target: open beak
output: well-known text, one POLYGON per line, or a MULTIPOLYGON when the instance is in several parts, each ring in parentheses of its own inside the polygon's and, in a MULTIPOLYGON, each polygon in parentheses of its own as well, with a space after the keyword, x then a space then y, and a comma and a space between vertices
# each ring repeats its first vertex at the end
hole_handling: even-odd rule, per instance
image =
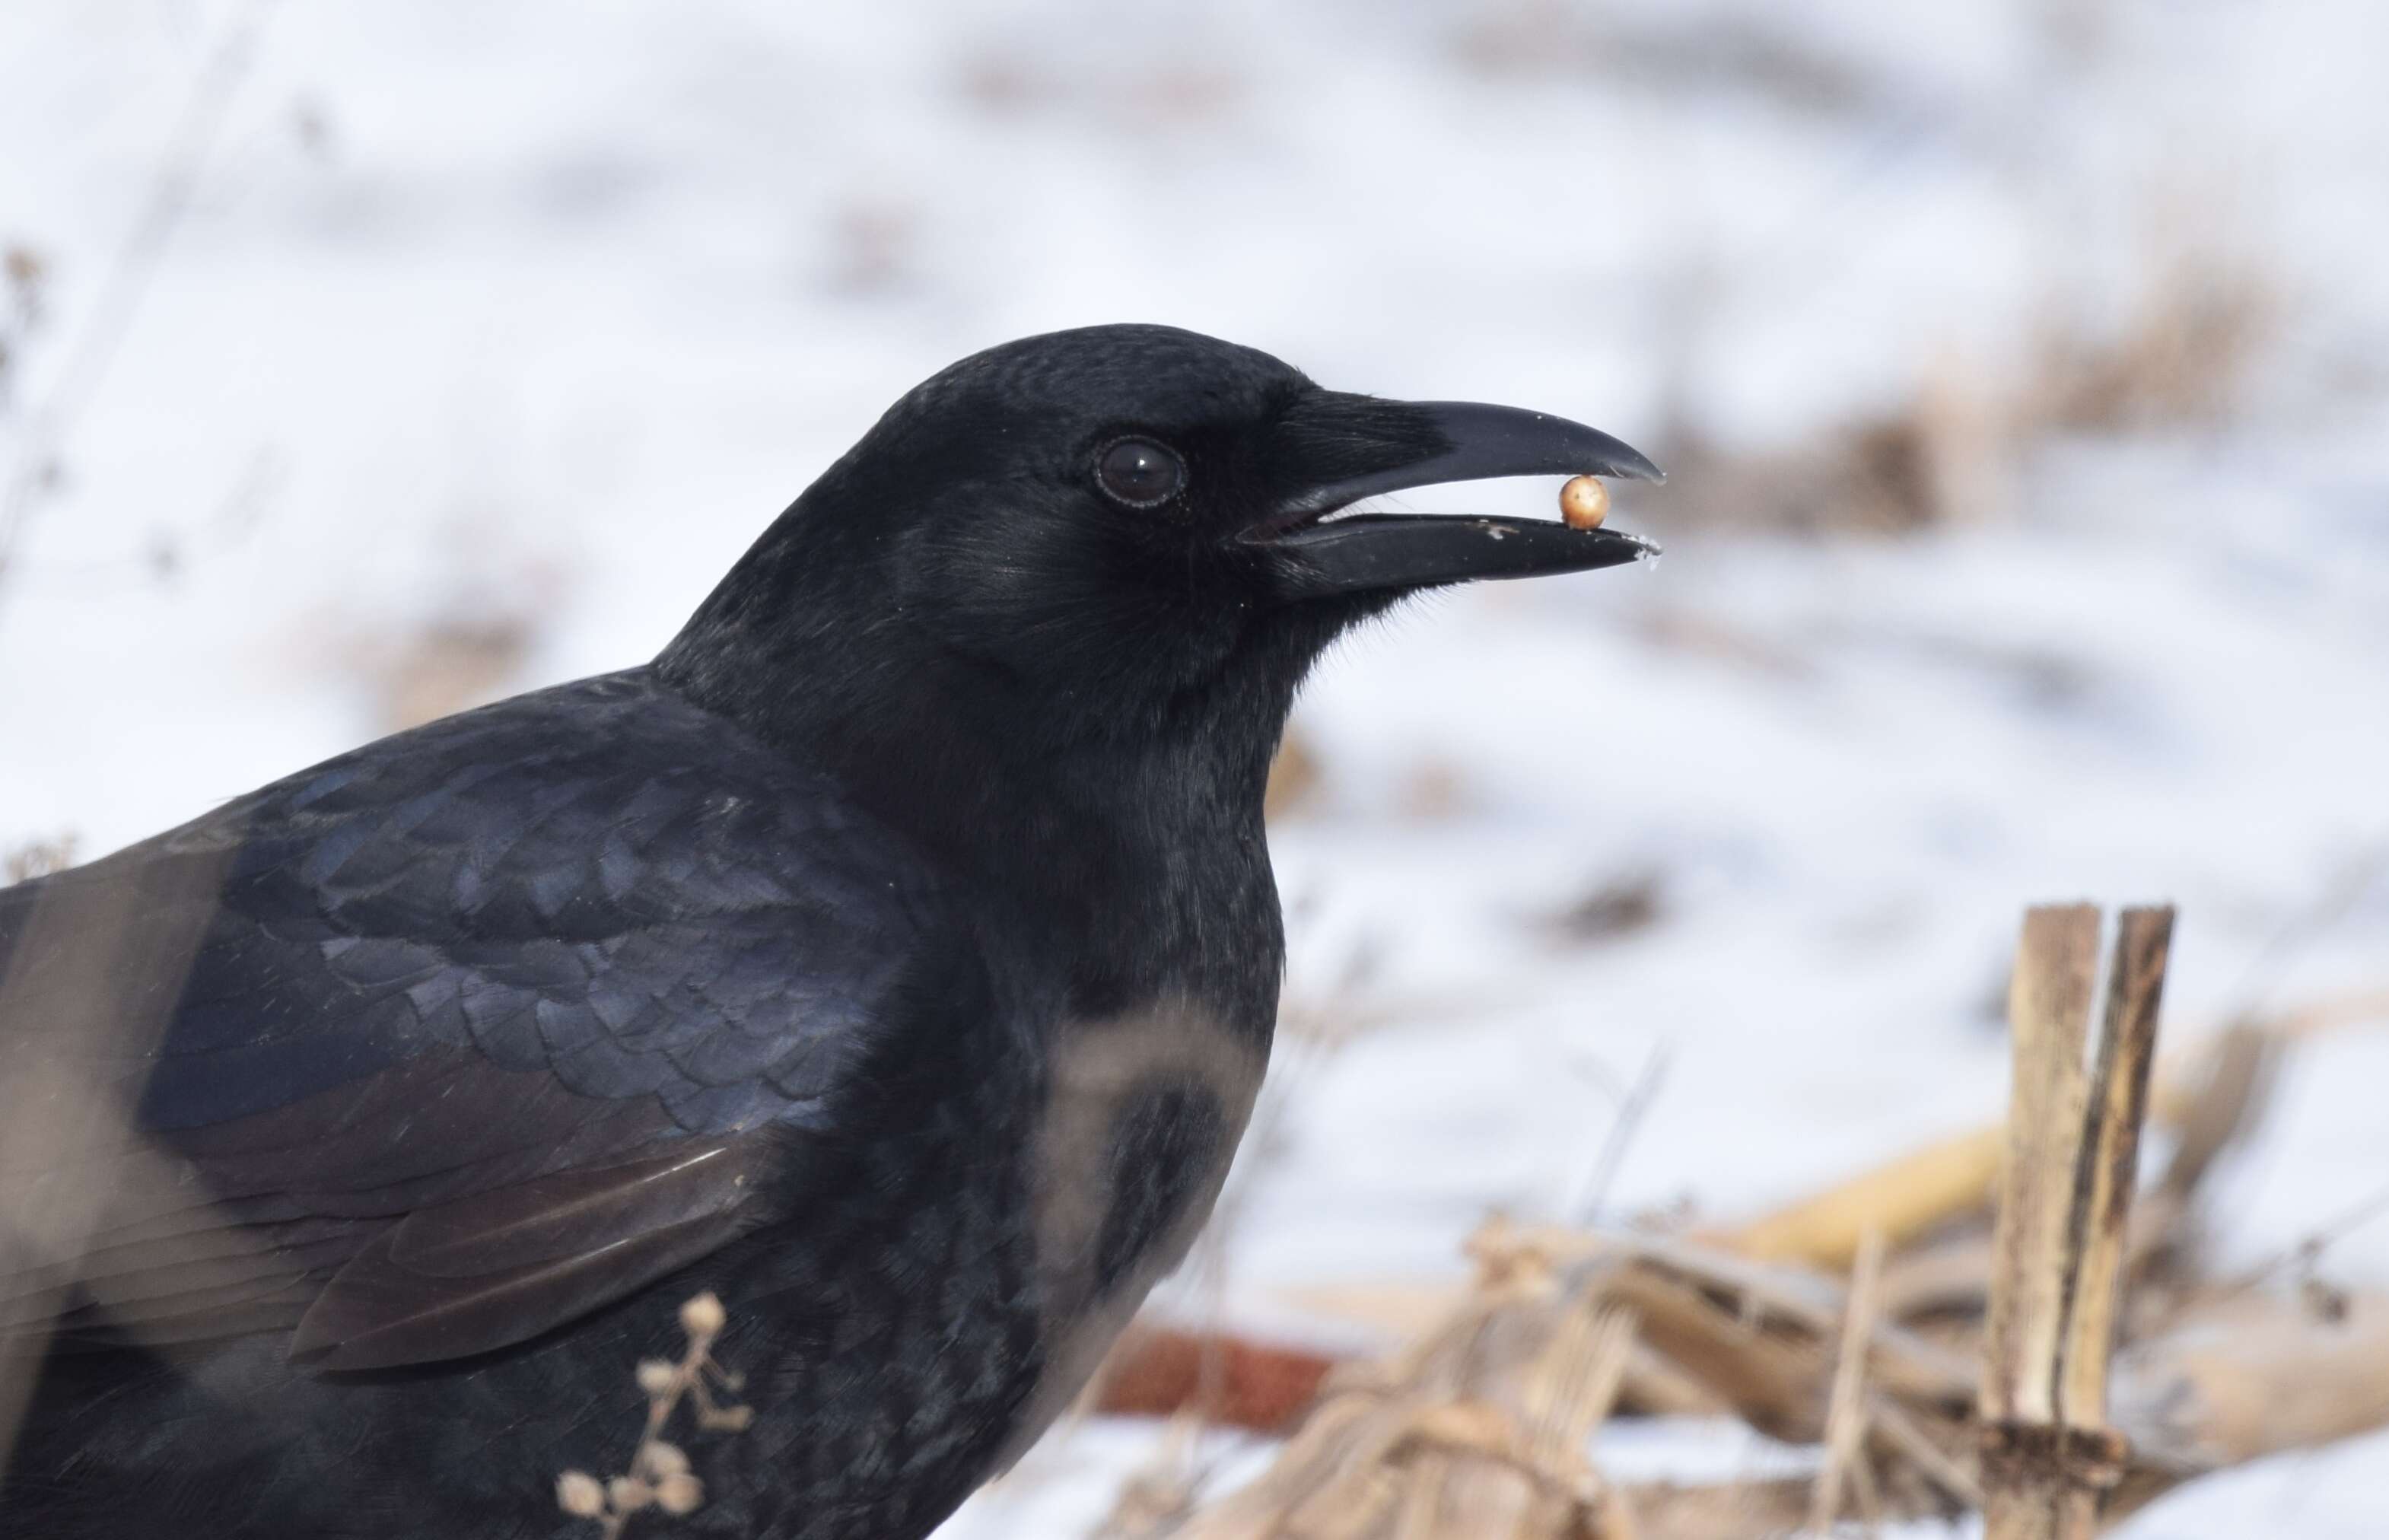
POLYGON ((1275 553, 1281 591, 1289 598, 1569 572, 1629 563, 1659 552, 1650 541, 1604 527, 1581 531, 1558 521, 1465 516, 1335 514, 1361 498, 1410 488, 1513 476, 1580 474, 1659 481, 1665 475, 1642 455, 1608 434, 1566 419, 1518 408, 1469 403, 1389 403, 1322 392, 1309 433, 1330 432, 1339 405, 1352 416, 1354 431, 1337 443, 1339 460, 1378 461, 1340 467, 1339 473, 1305 486, 1242 537, 1275 553))

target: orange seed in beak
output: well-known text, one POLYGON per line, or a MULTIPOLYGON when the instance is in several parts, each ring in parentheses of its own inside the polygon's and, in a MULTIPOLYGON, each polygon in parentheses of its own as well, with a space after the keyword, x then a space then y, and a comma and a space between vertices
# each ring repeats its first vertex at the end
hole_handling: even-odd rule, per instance
POLYGON ((1580 530, 1597 529, 1603 522, 1611 502, 1604 482, 1591 475, 1578 475, 1567 481, 1561 491, 1560 501, 1563 518, 1568 527, 1580 530))

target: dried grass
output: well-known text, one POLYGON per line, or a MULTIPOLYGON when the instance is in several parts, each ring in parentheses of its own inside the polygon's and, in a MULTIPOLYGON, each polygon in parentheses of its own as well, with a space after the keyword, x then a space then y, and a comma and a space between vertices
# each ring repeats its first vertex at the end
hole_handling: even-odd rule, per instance
POLYGON ((1646 864, 1625 869, 1594 885, 1560 912, 1550 917, 1545 927, 1554 939, 1577 946, 1619 939, 1645 931, 1667 918, 1672 906, 1671 874, 1664 867, 1646 864))
POLYGON ((558 563, 506 544, 503 536, 460 525, 445 552, 439 597, 425 611, 383 623, 325 616, 310 623, 321 638, 321 649, 372 694, 377 722, 384 731, 397 731, 490 702, 516 687, 569 585, 558 563))
POLYGON ((484 618, 452 617, 435 621, 381 647, 361 646, 356 655, 359 671, 372 681, 378 702, 377 715, 380 725, 393 731, 423 724, 496 699, 520 670, 530 649, 534 628, 526 616, 504 614, 484 618))
POLYGON ((2283 297, 2253 258, 2198 237, 2205 223, 2186 212, 2161 215, 2150 238, 2150 274, 2140 298, 2117 325, 2094 329, 2052 309, 2038 325, 2030 379, 2029 421, 2042 430, 2110 434, 2153 429, 2213 429, 2231 418, 2283 314, 2283 297))
POLYGON ((1834 1373, 1824 1433, 1826 1460, 1815 1484, 1809 1513, 1809 1530, 1826 1534, 1844 1513, 1846 1486, 1853 1490, 1862 1515, 1871 1525, 1880 1515, 1881 1501, 1861 1452, 1869 1419, 1866 1400, 1868 1349, 1879 1314, 1883 1244, 1880 1230, 1869 1229, 1862 1239, 1855 1264, 1834 1373))
POLYGON ((1750 451, 1730 447, 1693 429, 1680 432, 1660 456, 1669 471, 1669 516, 1694 527, 1894 535, 1984 521, 2003 505, 2010 481, 2034 432, 2020 392, 1998 388, 1985 372, 1947 357, 1931 368, 1912 395, 1879 412, 1859 417, 1790 450, 1750 451))
POLYGON ((1322 802, 1326 788, 1323 766, 1307 734, 1297 723, 1289 725, 1271 762, 1264 796, 1264 816, 1271 821, 1309 811, 1322 802))
POLYGON ((1680 1238, 1489 1220, 1468 1243, 1475 1279, 1458 1295, 1347 1290, 1309 1302, 1420 1322, 1407 1343, 1380 1360, 1339 1365, 1270 1469, 1244 1489, 1202 1503, 1184 1482, 1112 1534, 1230 1540, 1409 1540, 1488 1535, 1540 1540, 1724 1540, 1992 1510, 1993 1534, 2087 1535, 2178 1482, 2243 1460, 2389 1424, 2389 1301, 2324 1290, 2281 1292, 2198 1274, 2197 1200, 2203 1177, 2261 1110, 2276 1059, 2300 1034, 2362 1013, 2337 1006, 2223 1034, 2195 1064, 2152 1084, 2153 1043, 2170 912, 2133 911, 2123 920, 2104 1013, 2093 1018, 2097 912, 2037 911, 2021 954, 2015 1004, 2020 1074, 2012 1121, 1849 1185, 1795 1222, 1680 1238), (1779 1440, 1822 1445, 1818 1476, 1708 1484, 1609 1482, 1594 1460, 1596 1431, 1610 1417, 1723 1413, 1779 1440), (2137 1133, 2151 1106, 2181 1135, 2166 1167, 2134 1206, 2137 1133), (2104 1034, 2095 1061, 2081 1055, 2094 1018, 2104 1034), (1995 1211, 1982 1197, 2002 1181, 2009 1198, 1995 1211), (2017 1530, 2017 1512, 2050 1520, 2017 1530))
POLYGON ((67 869, 75 864, 78 839, 70 830, 45 838, 27 841, 9 849, 0 862, 0 882, 12 885, 67 869))
POLYGON ((1842 117, 1895 100, 1903 93, 1898 81, 1765 13, 1704 11, 1672 16, 1665 7, 1644 14, 1623 7, 1573 6, 1558 0, 1502 0, 1473 8, 1452 35, 1452 53, 1464 69, 1491 77, 1557 75, 1590 80, 1666 80, 1675 91, 1742 91, 1804 113, 1842 117))
POLYGON ((2140 276, 2124 305, 2053 295, 2040 303, 2016 363, 1948 352, 1931 358, 1906 396, 1814 435, 1795 449, 1750 450, 1721 443, 1690 423, 1663 446, 1672 517, 1703 528, 1893 535, 1979 523, 2007 512, 2019 474, 2034 454, 2059 438, 2219 429, 2242 411, 2288 311, 2282 289, 2258 260, 2217 233, 2229 225, 2198 205, 2160 199, 2137 263, 2140 276))
POLYGON ((651 1508, 674 1517, 692 1513, 703 1504, 704 1491, 683 1449, 662 1437, 683 1402, 691 1403, 699 1430, 735 1433, 749 1426, 751 1409, 714 1399, 713 1385, 733 1392, 742 1387, 742 1378, 718 1365, 711 1348, 728 1323, 725 1309, 714 1293, 703 1292, 684 1302, 678 1315, 686 1341, 680 1360, 646 1359, 636 1366, 634 1380, 648 1401, 647 1413, 627 1470, 604 1481, 580 1469, 559 1474, 555 1487, 559 1508, 569 1515, 595 1521, 601 1540, 618 1540, 632 1517, 651 1508))

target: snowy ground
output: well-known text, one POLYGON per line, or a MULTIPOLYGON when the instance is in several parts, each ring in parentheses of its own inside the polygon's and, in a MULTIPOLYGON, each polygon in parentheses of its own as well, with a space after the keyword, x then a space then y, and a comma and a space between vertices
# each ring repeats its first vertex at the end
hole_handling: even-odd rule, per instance
MULTIPOLYGON (((1290 1288, 1454 1272, 1457 1240, 1490 1207, 1553 1215, 1578 1202, 1620 1084, 1664 1049, 1666 1079, 1603 1204, 1744 1213, 1999 1108, 2006 1053, 1989 1006, 2021 905, 2049 896, 2181 903, 2168 1031, 2182 1038, 2255 996, 2282 1005, 2389 981, 2389 877, 2280 961, 2262 955, 2389 835, 2389 209, 2387 9, 2155 5, 1385 4, 747 4, 597 8, 548 0, 267 8, 157 0, 20 0, 0 10, 0 240, 40 258, 40 323, 7 322, 0 478, 56 454, 0 575, 0 848, 71 830, 93 854, 385 728, 394 656, 466 617, 517 622, 493 656, 505 689, 608 668, 651 654, 750 536, 898 391, 953 356, 1016 334, 1101 319, 1165 319, 1267 347, 1338 387, 1549 406, 1663 451, 1691 431, 1740 455, 1795 453, 1955 374, 1993 398, 2028 374, 2034 324, 2122 325, 2178 249, 2259 276, 2268 324, 2211 418, 2031 436, 1970 518, 1896 539, 1692 520, 1664 489, 1622 494, 1616 520, 1668 545, 1657 568, 1470 593, 1415 608, 1344 648, 1304 707, 1324 787, 1276 836, 1283 888, 1304 905, 1292 991, 1316 998, 1366 949, 1371 1026, 1335 1056, 1292 1068, 1276 1153, 1256 1168, 1224 1251, 1227 1316, 1291 1330, 1290 1288), (1658 919, 1611 942, 1562 944, 1539 922, 1596 887, 1656 873, 1658 919), (108 276, 167 171, 188 163, 190 194, 155 263, 113 302, 108 276)), ((2389 1037, 2353 1033, 2301 1055, 2263 1138, 2217 1190, 2231 1256, 2268 1256, 2389 1183, 2389 1037)), ((2389 1439, 2190 1487, 2133 1523, 2137 1538, 2389 1533, 2389 1439)), ((1048 1444, 952 1526, 975 1540, 1078 1534, 1156 1435, 1119 1424, 1048 1444)), ((1773 1456, 1621 1431, 1614 1463, 1748 1468, 1773 1456)), ((2333 1249, 2337 1277, 2389 1284, 2388 1221, 2333 1249)), ((1547 507, 1548 484, 1420 494, 1418 507, 1547 507)))

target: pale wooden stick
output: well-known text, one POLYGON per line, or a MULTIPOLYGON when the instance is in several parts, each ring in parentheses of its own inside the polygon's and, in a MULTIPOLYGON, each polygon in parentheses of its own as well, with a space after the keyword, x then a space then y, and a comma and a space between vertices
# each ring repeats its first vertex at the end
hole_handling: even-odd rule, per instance
POLYGON ((1631 1311, 1603 1304, 1597 1294, 1588 1294, 1569 1308, 1549 1346, 1529 1368, 1522 1393, 1527 1421, 1539 1457, 1552 1465, 1583 1459, 1587 1443, 1614 1409, 1640 1324, 1631 1311))
POLYGON ((2092 1083, 2096 1096, 2082 1151, 2083 1168, 2076 1177, 2071 1249, 2076 1253, 2060 1389, 2059 1424, 2070 1430, 2105 1429, 2107 1374, 2120 1303, 2127 1225, 2137 1183, 2138 1157, 2173 919, 2171 908, 2127 908, 2121 915, 2108 982, 2107 1009, 2092 1083))
MULTIPOLYGON (((1521 1395, 1531 1454, 1545 1469, 1573 1477, 1578 1490, 1566 1494, 1545 1487, 1533 1492, 1514 1528, 1519 1540, 1537 1540, 1591 1528, 1607 1537, 1622 1521, 1614 1514, 1603 1515, 1608 1492, 1590 1464, 1589 1446, 1596 1429, 1612 1414, 1639 1328, 1632 1312, 1602 1304, 1598 1295, 1590 1292, 1570 1306, 1544 1349, 1527 1367, 1521 1395)), ((1478 1526, 1486 1534, 1493 1533, 1492 1525, 1478 1526)))
POLYGON ((2090 1540, 2106 1493, 2121 1479, 2129 1447, 2105 1422, 2106 1388, 2172 917, 2168 908, 2127 909, 2119 926, 2094 1072, 2087 1087, 2080 1058, 2098 923, 2097 911, 2076 906, 2028 912, 2012 998, 2016 1071, 2011 1104, 2011 1143, 1996 1228, 1980 1405, 1987 1540, 2090 1540))
POLYGON ((2080 1170, 2087 1098, 2083 1052, 2095 974, 2100 916, 2093 906, 2043 906, 2027 911, 2010 994, 2013 1069, 2006 1161, 2000 1187, 1979 1399, 1983 1434, 1986 1540, 2087 1540, 2089 1516, 2065 1479, 2059 1392, 2073 1259, 2069 1246, 2075 1182, 2080 1170))
POLYGON ((1425 1449, 1412 1457, 1395 1534, 1398 1540, 1436 1540, 1443 1527, 1444 1500, 1455 1459, 1437 1449, 1425 1449))
POLYGON ((1710 1233, 1708 1238, 1758 1260, 1807 1263, 1833 1270, 1848 1266, 1863 1231, 1876 1228, 1895 1246, 1955 1215, 1978 1210, 1986 1203, 1997 1178, 2006 1131, 1997 1126, 1988 1126, 1935 1141, 1778 1211, 1735 1227, 1710 1233))
MULTIPOLYGON (((1620 1506, 1634 1511, 1643 1540, 1763 1540, 1799 1533, 1808 1512, 1812 1484, 1803 1477, 1780 1477, 1726 1483, 1638 1482, 1619 1488, 1620 1506)), ((1906 1493, 1885 1495, 1881 1517, 1884 1521, 1898 1522, 1947 1517, 1945 1510, 1932 1502, 1906 1493)))
POLYGON ((1862 1238, 1854 1266, 1826 1420, 1826 1459, 1816 1484, 1808 1518, 1810 1530, 1820 1536, 1828 1534, 1843 1508, 1843 1484, 1851 1478, 1853 1463, 1859 1463, 1859 1476, 1863 1477, 1864 1444, 1867 1424, 1865 1396, 1868 1351, 1874 1327, 1883 1253, 1881 1231, 1868 1230, 1862 1238))
POLYGON ((2090 905, 2037 907, 2027 913, 2010 993, 2013 1072, 2006 1158, 1994 1239, 1994 1277, 1987 1322, 1981 1405, 1986 1422, 2054 1424, 2059 1414, 2055 1373, 2062 1347, 2070 1197, 2079 1161, 2086 1099, 2083 1055, 2096 968, 2100 916, 2090 905))
POLYGON ((2231 1145, 2248 1135, 2269 1099, 2283 1045, 2282 1035, 2245 1021, 2227 1030, 2208 1046, 2201 1072, 2178 1073, 2154 1092, 2152 1117, 2173 1126, 2178 1137, 2156 1189, 2176 1204, 2186 1204, 2214 1164, 2231 1145), (2178 1105, 2171 1110, 2161 1104, 2170 1096, 2178 1105))

